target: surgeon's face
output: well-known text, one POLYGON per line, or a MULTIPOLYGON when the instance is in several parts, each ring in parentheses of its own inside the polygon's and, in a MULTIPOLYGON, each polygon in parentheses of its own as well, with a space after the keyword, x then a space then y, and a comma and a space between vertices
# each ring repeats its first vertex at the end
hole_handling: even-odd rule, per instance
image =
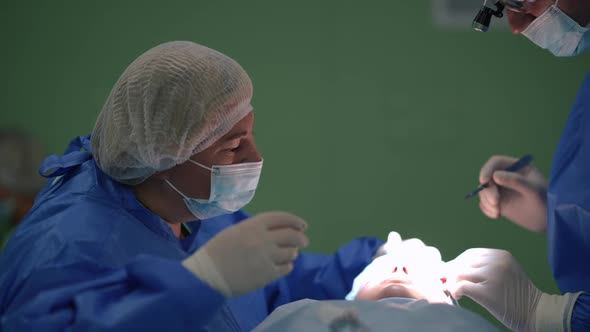
MULTIPOLYGON (((254 114, 251 112, 240 121, 225 135, 212 145, 203 151, 191 157, 192 160, 209 167, 213 165, 225 165, 249 162, 257 162, 263 160, 256 146, 253 135, 254 119, 254 114)), ((204 199, 208 199, 210 195, 210 184, 211 172, 190 162, 186 162, 175 167, 168 177, 169 181, 175 185, 181 192, 190 197, 204 199)))

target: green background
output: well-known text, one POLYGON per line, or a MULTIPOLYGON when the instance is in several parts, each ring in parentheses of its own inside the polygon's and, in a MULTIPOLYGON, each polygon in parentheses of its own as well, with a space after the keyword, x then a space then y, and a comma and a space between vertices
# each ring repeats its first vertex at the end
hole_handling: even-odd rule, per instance
MULTIPOLYGON (((431 1, 159 1, 66 1, 10 2, 0 2, 0 125, 24 127, 43 140, 51 153, 62 152, 71 137, 91 132, 96 116, 118 76, 134 58, 152 46, 171 40, 191 40, 219 50, 236 59, 250 74, 255 85, 256 139, 266 162, 257 196, 248 209, 251 213, 275 209, 293 211, 309 221, 310 251, 331 252, 353 238, 366 235, 384 238, 392 229, 407 237, 416 237, 439 248, 447 261, 470 247, 504 248, 515 254, 538 287, 548 292, 557 291, 547 262, 545 235, 531 234, 504 220, 488 220, 478 209, 477 199, 464 201, 462 196, 476 186, 480 167, 493 154, 521 155, 532 152, 539 168, 548 176, 555 147, 579 86, 589 68, 590 54, 568 59, 555 58, 523 38, 502 30, 483 34, 469 30, 443 30, 432 24, 431 1)), ((472 302, 461 300, 467 307, 478 310, 472 302)))

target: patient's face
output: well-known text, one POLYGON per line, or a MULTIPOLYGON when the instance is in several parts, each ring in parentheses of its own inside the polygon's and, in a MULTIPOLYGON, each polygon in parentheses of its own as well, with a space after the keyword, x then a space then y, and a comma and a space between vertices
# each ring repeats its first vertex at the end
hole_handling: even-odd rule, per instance
POLYGON ((363 272, 366 281, 357 294, 355 300, 377 300, 385 298, 400 297, 424 300, 431 302, 447 302, 447 298, 444 292, 444 276, 442 270, 443 263, 440 254, 436 248, 430 247, 421 247, 416 251, 408 250, 378 257, 363 272))
POLYGON ((433 273, 427 273, 420 275, 417 271, 405 266, 394 266, 390 274, 386 274, 381 278, 367 282, 358 293, 356 297, 357 300, 377 300, 385 298, 399 297, 416 299, 421 300, 426 300, 430 302, 446 302, 446 296, 444 293, 444 282, 433 273))

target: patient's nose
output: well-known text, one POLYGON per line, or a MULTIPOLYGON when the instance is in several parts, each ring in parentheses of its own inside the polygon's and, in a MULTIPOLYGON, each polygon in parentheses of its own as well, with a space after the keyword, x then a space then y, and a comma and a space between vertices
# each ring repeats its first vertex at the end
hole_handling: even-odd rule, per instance
POLYGON ((408 271, 406 267, 404 266, 395 266, 392 271, 392 273, 399 273, 408 274, 408 271))

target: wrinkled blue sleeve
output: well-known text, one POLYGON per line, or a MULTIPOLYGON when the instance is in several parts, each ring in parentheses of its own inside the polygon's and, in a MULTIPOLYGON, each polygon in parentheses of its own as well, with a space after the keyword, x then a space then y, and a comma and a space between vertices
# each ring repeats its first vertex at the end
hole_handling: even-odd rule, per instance
POLYGON ((293 271, 286 277, 272 284, 265 289, 268 304, 271 311, 280 305, 306 298, 318 300, 343 299, 350 290, 354 279, 371 261, 376 252, 384 241, 373 238, 361 238, 350 242, 341 248, 333 255, 326 255, 306 253, 301 254, 295 262, 293 271))
POLYGON ((2 315, 0 327, 0 331, 168 331, 196 330, 207 322, 214 312, 220 309, 224 301, 222 296, 195 277, 178 262, 145 256, 141 256, 121 269, 101 272, 82 264, 40 270, 33 274, 23 285, 2 315))
POLYGON ((590 294, 584 293, 579 296, 575 305, 574 306, 571 319, 571 326, 572 332, 590 331, 590 294))

